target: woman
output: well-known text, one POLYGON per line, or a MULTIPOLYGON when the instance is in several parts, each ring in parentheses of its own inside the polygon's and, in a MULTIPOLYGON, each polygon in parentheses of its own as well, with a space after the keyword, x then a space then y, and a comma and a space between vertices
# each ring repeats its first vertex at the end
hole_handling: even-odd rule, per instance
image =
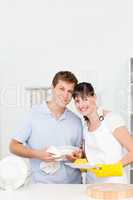
POLYGON ((133 162, 133 140, 129 134, 124 122, 122 118, 118 115, 110 111, 105 110, 101 108, 97 107, 96 96, 93 86, 89 83, 83 82, 76 85, 73 96, 77 110, 83 115, 85 120, 84 127, 84 139, 85 143, 84 147, 85 154, 87 159, 90 164, 94 164, 98 167, 88 170, 87 177, 87 182, 92 183, 127 183, 127 179, 124 167, 129 164, 133 162), (124 154, 123 149, 125 148, 128 152, 124 154))

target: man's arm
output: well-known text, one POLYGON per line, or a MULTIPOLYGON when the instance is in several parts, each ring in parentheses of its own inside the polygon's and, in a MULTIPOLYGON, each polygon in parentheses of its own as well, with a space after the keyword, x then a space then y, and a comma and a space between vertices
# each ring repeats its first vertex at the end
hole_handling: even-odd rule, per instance
POLYGON ((22 143, 14 139, 12 139, 10 143, 10 150, 12 153, 22 157, 29 158, 37 159, 47 161, 52 161, 55 159, 52 156, 53 154, 47 152, 47 148, 41 149, 32 149, 23 145, 22 143))

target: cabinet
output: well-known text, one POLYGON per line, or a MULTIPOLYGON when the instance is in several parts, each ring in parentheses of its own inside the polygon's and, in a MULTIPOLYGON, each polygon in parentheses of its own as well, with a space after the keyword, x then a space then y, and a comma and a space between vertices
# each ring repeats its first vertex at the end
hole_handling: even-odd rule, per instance
POLYGON ((24 89, 29 92, 29 99, 30 107, 31 107, 36 104, 40 104, 44 102, 42 101, 48 101, 51 97, 51 88, 49 87, 28 87, 24 89))
MULTIPOLYGON (((129 128, 132 138, 133 136, 133 58, 130 59, 129 74, 129 128)), ((131 164, 129 168, 130 183, 133 184, 133 164, 131 164)))

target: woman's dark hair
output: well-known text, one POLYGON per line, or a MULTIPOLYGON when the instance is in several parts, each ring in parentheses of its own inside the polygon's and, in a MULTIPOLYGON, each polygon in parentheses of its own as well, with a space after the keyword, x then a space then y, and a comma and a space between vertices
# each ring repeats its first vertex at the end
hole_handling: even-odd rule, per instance
MULTIPOLYGON (((81 97, 83 99, 89 96, 94 96, 95 94, 95 92, 93 86, 90 84, 92 83, 82 82, 78 84, 77 84, 74 89, 73 96, 74 100, 76 97, 81 97)), ((84 118, 86 121, 90 121, 89 120, 85 115, 84 118)))
POLYGON ((77 84, 74 89, 73 96, 74 99, 79 96, 80 97, 83 99, 88 96, 94 96, 95 92, 93 86, 90 84, 92 83, 82 82, 78 84, 77 84))

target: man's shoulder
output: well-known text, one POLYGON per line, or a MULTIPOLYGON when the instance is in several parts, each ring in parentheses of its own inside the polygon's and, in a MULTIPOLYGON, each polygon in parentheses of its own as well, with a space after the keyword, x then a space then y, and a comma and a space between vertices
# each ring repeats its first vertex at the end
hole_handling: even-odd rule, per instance
POLYGON ((45 112, 47 111, 45 104, 36 104, 32 106, 30 112, 33 113, 39 113, 42 112, 40 113, 45 112))
POLYGON ((68 116, 77 121, 80 121, 81 123, 81 120, 79 116, 75 113, 69 109, 67 109, 68 116))

